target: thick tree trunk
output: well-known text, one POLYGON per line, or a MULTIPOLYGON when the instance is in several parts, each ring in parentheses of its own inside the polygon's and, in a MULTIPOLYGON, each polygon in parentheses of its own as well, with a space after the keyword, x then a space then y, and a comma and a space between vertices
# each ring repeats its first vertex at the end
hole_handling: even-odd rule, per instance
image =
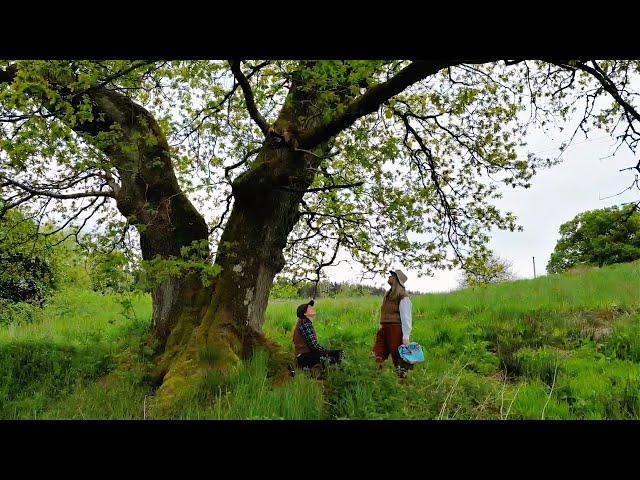
POLYGON ((308 187, 311 178, 305 180, 296 168, 308 164, 304 159, 306 155, 288 150, 281 152, 270 150, 266 147, 263 161, 258 168, 240 177, 234 184, 235 204, 221 240, 216 262, 224 269, 217 283, 215 295, 220 303, 232 313, 234 320, 257 332, 261 330, 268 297, 274 277, 286 265, 283 253, 289 235, 299 218, 298 208, 302 199, 304 189, 308 187), (241 296, 224 294, 234 291, 242 292, 241 296))
MULTIPOLYGON (((102 113, 105 120, 98 120, 75 126, 76 131, 93 135, 111 128, 111 124, 118 123, 122 138, 117 142, 104 148, 120 177, 120 183, 115 196, 118 209, 139 231, 142 255, 144 260, 180 258, 183 247, 191 247, 196 243, 202 243, 206 246, 199 254, 204 261, 208 253, 208 228, 204 219, 182 191, 175 176, 168 144, 164 135, 153 116, 145 109, 128 98, 116 92, 99 89, 92 94, 97 119, 102 113)), ((179 277, 169 277, 153 288, 152 294, 153 304, 152 333, 157 341, 157 348, 162 349, 170 333, 181 318, 188 318, 195 323, 201 316, 209 300, 209 294, 195 273, 187 273, 179 277)))
MULTIPOLYGON (((299 218, 298 207, 306 190, 313 180, 319 159, 315 156, 296 149, 296 135, 303 128, 314 128, 320 121, 318 112, 309 112, 317 89, 296 87, 296 79, 279 117, 270 130, 262 150, 250 169, 233 182, 234 205, 219 244, 216 262, 223 269, 212 286, 205 287, 195 271, 167 278, 153 289, 152 339, 160 353, 156 375, 161 382, 157 405, 171 405, 177 396, 212 370, 223 372, 233 369, 258 346, 276 347, 262 335, 262 325, 273 278, 284 266, 283 252, 289 234, 299 218)), ((183 248, 192 246, 195 241, 207 246, 199 255, 203 261, 207 256, 208 228, 203 218, 181 190, 176 179, 166 138, 151 113, 121 93, 100 86, 87 91, 92 101, 93 119, 86 122, 77 122, 70 126, 90 142, 95 141, 101 133, 117 131, 120 136, 108 145, 99 144, 120 180, 110 182, 118 209, 139 232, 142 255, 145 260, 179 258, 183 248)), ((66 79, 54 78, 51 84, 76 107, 79 100, 65 86, 66 79)), ((58 107, 42 97, 44 106, 55 113, 58 107)), ((106 179, 112 173, 107 168, 106 179)))
MULTIPOLYGON (((208 242, 208 228, 203 218, 180 191, 176 181, 175 191, 180 193, 172 195, 165 195, 158 201, 153 201, 151 207, 158 212, 139 229, 142 254, 144 260, 180 258, 182 248, 191 246, 196 242, 208 242)), ((152 292, 153 307, 152 332, 158 343, 157 348, 162 349, 169 335, 181 316, 192 316, 197 312, 202 312, 209 300, 210 289, 206 289, 197 273, 185 272, 184 275, 167 277, 159 284, 154 286, 152 292)), ((119 208, 122 213, 130 211, 119 202, 119 208)), ((203 262, 208 251, 207 247, 202 253, 203 262)), ((143 206, 138 206, 138 215, 142 215, 143 206)), ((199 313, 196 319, 203 314, 199 313)))
POLYGON ((269 295, 275 275, 286 265, 283 253, 288 236, 299 218, 298 208, 305 190, 313 179, 309 167, 318 160, 310 155, 287 148, 274 148, 268 143, 259 155, 256 166, 238 178, 233 185, 235 203, 220 240, 216 262, 222 269, 211 291, 210 303, 200 322, 194 326, 193 318, 185 318, 179 321, 169 337, 161 367, 165 376, 157 397, 169 403, 182 387, 195 382, 210 370, 227 371, 236 367, 242 358, 248 358, 257 346, 268 347, 277 358, 275 345, 266 339, 261 330, 269 295), (191 335, 186 334, 192 328, 191 335))
POLYGON ((283 367, 287 359, 278 348, 263 335, 262 328, 269 295, 275 275, 286 265, 283 253, 288 237, 299 218, 299 209, 304 193, 313 181, 322 155, 327 153, 328 145, 321 144, 315 154, 296 148, 296 132, 300 131, 301 121, 306 128, 315 128, 321 121, 320 116, 310 110, 316 90, 299 88, 295 81, 288 98, 261 151, 249 170, 237 177, 233 184, 234 204, 218 246, 216 262, 222 269, 210 292, 210 302, 199 323, 186 315, 178 321, 168 338, 165 351, 159 365, 164 380, 156 395, 160 405, 169 405, 189 385, 194 385, 211 371, 226 372, 234 369, 259 346, 270 348, 272 362, 283 367))

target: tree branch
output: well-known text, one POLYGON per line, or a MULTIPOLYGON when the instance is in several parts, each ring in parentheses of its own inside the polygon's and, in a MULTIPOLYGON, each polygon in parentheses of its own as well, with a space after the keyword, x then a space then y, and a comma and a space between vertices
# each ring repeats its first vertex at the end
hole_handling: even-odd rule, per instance
POLYGON ((155 63, 155 60, 147 60, 145 61, 141 61, 138 63, 134 63, 129 67, 121 71, 116 72, 109 76, 105 78, 98 84, 94 86, 88 88, 86 91, 97 89, 104 87, 109 83, 128 74, 137 69, 141 67, 155 63))
POLYGON ((358 119, 377 110, 383 103, 398 94, 411 85, 423 79, 436 73, 444 68, 465 63, 486 63, 492 60, 479 61, 414 61, 387 81, 373 86, 362 95, 353 100, 341 114, 335 115, 331 121, 312 130, 302 133, 299 138, 299 148, 311 149, 329 139, 350 126, 358 119))
POLYGON ((60 199, 73 199, 89 197, 105 197, 116 198, 113 192, 94 191, 65 194, 35 189, 29 186, 13 180, 5 178, 5 184, 17 187, 35 196, 42 196, 60 199))
POLYGON ((334 263, 341 246, 341 240, 342 239, 338 238, 335 245, 332 257, 330 258, 328 262, 324 262, 324 254, 322 259, 315 270, 316 278, 314 284, 314 291, 313 295, 314 299, 317 294, 318 285, 320 281, 322 269, 333 264, 334 263))
POLYGON ((591 67, 582 62, 578 62, 574 66, 567 63, 559 63, 551 62, 565 69, 573 70, 578 69, 588 73, 596 79, 602 86, 620 105, 629 115, 633 116, 635 120, 640 122, 640 114, 633 106, 623 99, 615 85, 602 69, 598 67, 595 61, 593 61, 595 67, 591 67))
POLYGON ((231 203, 233 199, 233 194, 229 194, 226 198, 226 206, 224 211, 221 215, 219 220, 217 224, 209 229, 208 232, 209 236, 215 230, 216 230, 221 227, 230 209, 231 203))
MULTIPOLYGON (((239 84, 235 80, 232 87, 216 105, 212 106, 206 106, 200 109, 193 117, 192 122, 192 126, 189 132, 183 136, 183 138, 180 143, 184 142, 189 137, 203 126, 204 121, 211 117, 214 114, 220 111, 224 105, 234 94, 239 84), (199 116, 206 112, 207 112, 200 121, 199 116), (194 125, 198 119, 200 125, 194 125)), ((247 80, 271 62, 265 61, 251 68, 251 72, 246 76, 247 80)), ((186 126, 177 131, 178 134, 187 128, 186 126)))
POLYGON ((241 70, 240 61, 236 60, 230 60, 229 63, 233 74, 243 91, 247 109, 251 117, 256 123, 266 138, 268 134, 268 125, 265 119, 259 112, 255 103, 255 99, 249 83, 247 77, 245 77, 241 70))
POLYGON ((26 196, 19 199, 14 202, 8 203, 4 203, 1 198, 0 201, 2 204, 2 208, 0 208, 0 219, 2 219, 6 213, 8 211, 32 199, 36 195, 30 194, 26 196))
POLYGON ((260 152, 261 148, 260 146, 259 148, 253 149, 247 152, 246 153, 243 157, 243 159, 229 166, 225 167, 224 168, 225 174, 225 178, 229 178, 228 176, 230 171, 234 169, 239 167, 244 164, 248 161, 250 157, 260 152))
POLYGON ((289 187, 283 186, 285 187, 280 187, 280 189, 297 192, 307 193, 312 192, 317 192, 333 190, 337 189, 350 188, 358 186, 361 186, 365 183, 362 181, 348 184, 340 184, 332 185, 321 187, 306 189, 297 189, 289 187))

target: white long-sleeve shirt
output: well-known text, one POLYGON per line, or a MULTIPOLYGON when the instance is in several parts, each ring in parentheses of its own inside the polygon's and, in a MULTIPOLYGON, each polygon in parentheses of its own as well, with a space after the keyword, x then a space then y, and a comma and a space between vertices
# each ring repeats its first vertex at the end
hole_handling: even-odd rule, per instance
POLYGON ((408 297, 404 297, 399 303, 399 307, 402 329, 403 336, 403 340, 408 340, 412 329, 412 322, 411 309, 412 305, 410 300, 408 297))

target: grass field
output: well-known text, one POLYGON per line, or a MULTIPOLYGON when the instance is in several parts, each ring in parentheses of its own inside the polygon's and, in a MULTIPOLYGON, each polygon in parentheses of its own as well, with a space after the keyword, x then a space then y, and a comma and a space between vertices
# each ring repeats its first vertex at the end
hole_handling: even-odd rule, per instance
MULTIPOLYGON (((412 339, 424 346, 426 361, 416 366, 405 382, 400 384, 389 363, 381 372, 375 369, 369 353, 378 323, 380 297, 318 299, 315 324, 321 344, 346 351, 346 359, 340 368, 331 367, 324 382, 300 374, 283 385, 274 385, 270 378, 267 357, 260 352, 232 378, 206 380, 171 413, 171 418, 200 419, 610 419, 640 418, 640 262, 554 276, 511 282, 480 289, 412 297, 414 324, 412 339)), ((31 323, 0 326, 0 418, 107 418, 139 419, 154 418, 153 394, 149 380, 150 354, 143 343, 151 312, 149 296, 105 296, 77 288, 68 288, 58 293, 31 323)), ((266 313, 265 332, 293 356, 290 339, 295 319, 295 308, 301 300, 272 300, 266 313)))

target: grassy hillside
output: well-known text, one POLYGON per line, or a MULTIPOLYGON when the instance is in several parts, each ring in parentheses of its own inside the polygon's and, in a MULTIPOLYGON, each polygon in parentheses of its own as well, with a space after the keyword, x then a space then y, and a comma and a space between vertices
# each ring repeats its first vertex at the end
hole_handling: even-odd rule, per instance
MULTIPOLYGON (((319 338, 333 348, 344 348, 349 356, 343 368, 332 373, 326 386, 330 418, 508 418, 529 419, 552 418, 640 418, 640 264, 636 263, 557 276, 512 282, 481 289, 413 297, 414 326, 411 338, 423 345, 427 360, 415 368, 401 387, 389 367, 381 375, 368 357, 376 328, 380 299, 374 298, 318 301, 316 322, 319 338)), ((290 315, 297 301, 270 304, 266 329, 284 345, 289 346, 288 335, 293 320, 290 315)))
MULTIPOLYGON (((389 365, 382 372, 375 369, 369 354, 378 322, 380 299, 375 297, 318 299, 315 325, 322 344, 346 350, 347 357, 341 368, 331 368, 324 383, 300 374, 283 385, 274 385, 270 378, 268 358, 261 353, 232 378, 210 378, 194 389, 173 412, 162 414, 174 418, 229 418, 372 419, 393 418, 566 419, 640 418, 640 263, 628 264, 502 284, 481 289, 413 297, 414 330, 411 338, 424 346, 426 361, 415 368, 401 385, 389 365)), ((70 288, 59 293, 31 324, 0 326, 0 418, 156 418, 149 376, 150 355, 143 343, 150 316, 149 296, 129 297, 103 296, 84 290, 70 288)), ((298 300, 276 300, 269 304, 265 326, 268 335, 292 353, 290 338, 298 300)))

